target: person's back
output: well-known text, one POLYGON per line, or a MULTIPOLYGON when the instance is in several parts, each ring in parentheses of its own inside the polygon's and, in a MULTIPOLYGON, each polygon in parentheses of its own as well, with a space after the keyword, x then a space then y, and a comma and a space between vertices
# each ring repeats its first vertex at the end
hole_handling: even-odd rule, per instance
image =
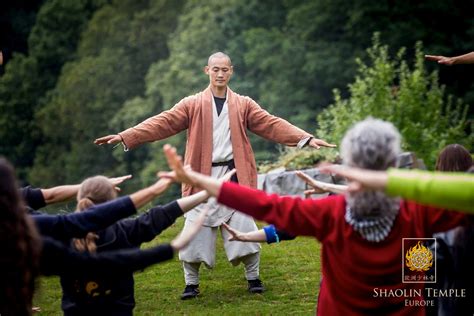
MULTIPOLYGON (((63 290, 62 307, 65 315, 132 315, 135 304, 134 293, 134 280, 132 271, 105 275, 91 271, 74 271, 69 270, 60 276, 61 285, 63 290)), ((177 217, 182 215, 183 211, 177 200, 162 206, 155 206, 148 211, 135 218, 124 219, 100 231, 94 233, 90 232, 84 239, 74 239, 67 244, 80 251, 87 251, 93 253, 105 253, 116 250, 133 249, 138 249, 143 242, 150 241, 173 223, 177 217)), ((97 176, 85 180, 81 185, 78 195, 78 211, 84 210, 96 203, 106 202, 117 197, 114 187, 105 177, 97 176)))
MULTIPOLYGON (((68 274, 61 274, 60 281, 63 293, 62 302, 61 306, 65 315, 132 315, 135 304, 134 293, 134 280, 132 272, 122 273, 120 275, 106 276, 91 272, 85 273, 79 273, 72 271, 68 274)), ((126 235, 119 222, 97 233, 96 252, 103 252, 112 250, 129 249, 138 248, 137 245, 133 245, 128 242, 126 235)))

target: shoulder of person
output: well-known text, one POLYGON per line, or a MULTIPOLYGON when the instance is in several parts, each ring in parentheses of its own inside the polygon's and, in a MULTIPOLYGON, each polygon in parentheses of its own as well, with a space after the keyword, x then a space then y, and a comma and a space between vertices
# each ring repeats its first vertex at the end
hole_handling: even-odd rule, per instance
POLYGON ((196 105, 201 98, 203 93, 204 92, 202 92, 195 93, 197 94, 187 96, 182 99, 177 103, 180 104, 181 104, 185 106, 192 106, 196 105))
POLYGON ((250 97, 245 95, 241 95, 233 91, 234 97, 238 99, 241 104, 248 105, 257 105, 258 107, 258 103, 250 97))

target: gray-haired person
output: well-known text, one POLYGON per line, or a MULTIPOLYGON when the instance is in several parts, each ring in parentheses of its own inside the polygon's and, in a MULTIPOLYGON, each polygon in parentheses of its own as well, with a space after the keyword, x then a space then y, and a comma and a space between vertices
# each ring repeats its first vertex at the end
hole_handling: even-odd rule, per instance
MULTIPOLYGON (((402 239, 407 237, 420 239, 467 222, 467 215, 426 206, 409 201, 388 197, 383 192, 361 192, 332 196, 320 199, 302 199, 298 197, 279 196, 231 183, 222 183, 209 177, 190 170, 184 170, 180 159, 173 147, 167 146, 165 150, 170 166, 176 171, 175 175, 167 175, 177 181, 191 183, 206 190, 212 195, 217 197, 218 202, 271 224, 294 236, 302 235, 314 237, 321 242, 322 279, 317 311, 318 315, 365 315, 370 314, 393 315, 424 315, 427 302, 424 297, 424 283, 407 283, 402 277, 404 269, 402 239), (407 299, 403 296, 393 295, 394 291, 414 294, 407 299)), ((341 149, 344 164, 351 166, 373 170, 384 170, 395 165, 396 159, 400 151, 400 135, 392 123, 370 118, 358 123, 347 132, 342 142, 341 149)))

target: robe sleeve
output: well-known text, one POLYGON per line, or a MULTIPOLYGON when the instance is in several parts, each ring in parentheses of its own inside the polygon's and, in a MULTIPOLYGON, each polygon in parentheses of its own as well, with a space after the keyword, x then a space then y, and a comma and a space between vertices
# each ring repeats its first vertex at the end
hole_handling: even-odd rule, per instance
POLYGON ((259 106, 256 102, 249 98, 247 98, 248 105, 247 118, 247 128, 254 133, 269 140, 289 146, 297 146, 302 139, 313 137, 312 135, 295 126, 283 119, 270 114, 259 106))
POLYGON ((146 142, 151 142, 164 139, 174 135, 188 128, 190 119, 188 103, 193 101, 189 98, 185 98, 178 103, 171 109, 149 118, 135 126, 119 133, 126 147, 130 149, 138 146, 146 142))

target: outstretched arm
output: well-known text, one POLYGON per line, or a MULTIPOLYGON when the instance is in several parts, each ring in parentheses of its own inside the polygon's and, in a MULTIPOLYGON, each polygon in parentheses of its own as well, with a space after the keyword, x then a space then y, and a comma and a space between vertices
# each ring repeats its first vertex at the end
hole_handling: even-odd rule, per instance
POLYGON ((474 212, 474 176, 469 174, 459 173, 433 172, 411 170, 391 169, 387 172, 337 166, 329 166, 319 169, 324 172, 330 172, 345 177, 351 181, 348 188, 349 191, 375 190, 385 190, 386 193, 393 196, 400 196, 409 200, 414 200, 421 203, 431 205, 470 212, 474 212))
POLYGON ((262 229, 254 231, 244 233, 237 230, 231 227, 227 224, 223 223, 224 228, 230 233, 229 241, 233 241, 254 242, 263 242, 267 240, 266 237, 265 231, 262 229))
MULTIPOLYGON (((58 186, 46 189, 41 189, 45 202, 47 205, 65 201, 72 199, 76 196, 80 187, 80 183, 75 185, 66 185, 58 186)), ((126 180, 132 178, 132 175, 128 175, 124 176, 111 178, 108 178, 110 182, 114 185, 116 190, 120 191, 119 185, 126 180)))
POLYGON ((158 196, 168 188, 171 182, 169 179, 161 179, 151 186, 136 192, 129 196, 123 197, 101 204, 95 205, 83 212, 73 213, 65 215, 33 215, 34 220, 42 234, 61 240, 73 238, 81 238, 91 231, 97 231, 110 225, 121 219, 129 216, 135 213, 137 209, 143 206, 158 196))
POLYGON ((224 228, 228 230, 230 234, 229 241, 257 242, 262 242, 266 241, 268 244, 277 242, 277 243, 283 240, 292 240, 296 238, 280 230, 276 229, 274 225, 267 225, 262 229, 245 233, 239 231, 231 227, 227 224, 223 223, 224 228))
POLYGON ((93 142, 97 145, 123 143, 126 150, 134 148, 146 142, 151 142, 167 138, 180 132, 188 128, 189 124, 189 114, 186 99, 183 99, 172 108, 159 114, 149 118, 135 126, 119 133, 98 138, 93 142))
POLYGON ((160 195, 168 189, 172 181, 168 179, 161 179, 154 184, 148 187, 138 191, 130 195, 130 199, 131 199, 136 209, 138 209, 145 205, 160 195))
MULTIPOLYGON (((126 232, 130 243, 137 246, 144 242, 152 240, 164 230, 174 223, 176 219, 185 213, 194 208, 198 205, 206 201, 210 196, 206 190, 179 199, 162 206, 158 206, 154 207, 147 212, 134 219, 125 220, 120 222, 121 229, 126 232)), ((229 181, 230 177, 235 173, 235 169, 222 177, 222 181, 229 181)), ((163 178, 162 181, 172 181, 169 179, 163 178)))
POLYGON ((74 271, 78 274, 91 272, 112 275, 122 273, 128 271, 134 271, 141 270, 149 266, 173 258, 173 253, 182 249, 192 240, 202 226, 206 214, 204 211, 191 228, 177 236, 170 244, 165 244, 145 250, 135 249, 131 249, 103 252, 95 254, 76 252, 65 246, 56 240, 47 237, 43 237, 43 247, 40 262, 40 272, 45 275, 59 275, 68 271, 74 271))
POLYGON ((174 170, 175 174, 167 174, 163 173, 159 176, 172 178, 176 181, 190 184, 196 187, 202 188, 208 191, 210 195, 218 197, 218 202, 252 216, 255 218, 271 223, 293 235, 304 235, 315 236, 321 239, 326 233, 326 228, 331 227, 332 221, 332 199, 308 200, 303 200, 299 198, 287 197, 283 197, 276 195, 269 195, 262 191, 253 189, 228 182, 223 183, 220 181, 193 171, 184 169, 181 157, 177 155, 176 149, 168 145, 164 145, 164 151, 170 168, 174 170))
POLYGON ((462 64, 473 64, 474 62, 474 52, 471 52, 466 54, 458 56, 453 57, 449 57, 434 55, 425 55, 425 58, 430 61, 434 61, 440 64, 451 66, 451 65, 462 64))
POLYGON ((289 146, 296 146, 300 147, 301 145, 300 141, 311 138, 307 145, 314 148, 318 149, 321 147, 337 147, 333 144, 330 144, 323 140, 315 138, 310 134, 295 126, 283 119, 270 114, 259 106, 255 101, 249 99, 248 104, 249 108, 247 117, 249 129, 254 133, 264 138, 289 146))
POLYGON ((148 211, 133 219, 127 219, 119 222, 120 229, 125 232, 131 245, 139 246, 144 242, 151 241, 164 230, 173 224, 176 220, 186 212, 208 199, 209 195, 205 190, 163 205, 159 205, 152 208, 148 211))
POLYGON ((306 174, 300 171, 296 171, 296 175, 304 181, 314 189, 305 191, 305 194, 318 194, 330 192, 337 194, 341 194, 345 192, 347 190, 347 186, 345 185, 340 185, 318 181, 312 178, 306 174))

